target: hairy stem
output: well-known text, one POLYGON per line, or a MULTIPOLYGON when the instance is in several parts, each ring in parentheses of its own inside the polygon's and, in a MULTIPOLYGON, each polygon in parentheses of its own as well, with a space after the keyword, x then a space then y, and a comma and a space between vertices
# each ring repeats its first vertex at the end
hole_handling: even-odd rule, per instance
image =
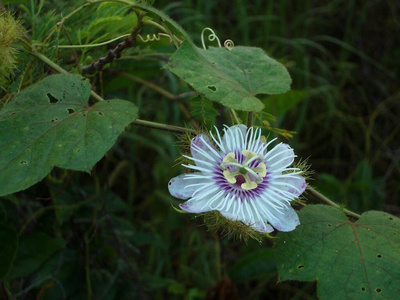
MULTIPOLYGON (((162 130, 179 133, 184 133, 188 132, 190 133, 197 134, 197 131, 193 129, 181 127, 159 123, 137 119, 131 123, 132 124, 150 128, 162 130)), ((37 52, 32 49, 30 53, 60 73, 64 74, 68 74, 68 72, 58 65, 53 62, 48 58, 42 54, 37 52)), ((99 101, 104 101, 104 99, 93 91, 91 91, 91 96, 99 101)))
POLYGON ((81 67, 83 72, 89 74, 93 74, 98 71, 102 71, 104 66, 105 65, 113 62, 115 58, 120 58, 123 50, 129 48, 133 47, 136 43, 138 33, 139 33, 143 26, 143 22, 142 21, 144 14, 140 13, 137 16, 137 24, 132 29, 130 35, 125 37, 123 42, 119 43, 114 49, 108 51, 107 55, 102 57, 95 62, 93 62, 89 65, 81 67))
POLYGON ((313 187, 309 186, 307 187, 307 191, 315 197, 329 205, 337 208, 342 210, 348 215, 354 217, 358 219, 361 217, 360 215, 347 209, 343 208, 339 205, 322 194, 314 189, 313 187))
POLYGON ((230 109, 231 114, 233 121, 237 124, 241 124, 240 120, 239 120, 235 110, 234 109, 230 109))
MULTIPOLYGON (((79 74, 81 74, 81 69, 78 56, 77 53, 75 49, 72 50, 74 55, 75 61, 78 71, 79 74)), ((67 37, 70 44, 70 45, 74 45, 73 44, 71 37, 68 32, 64 25, 62 25, 63 31, 64 29, 65 34, 67 37)))
MULTIPOLYGON (((34 51, 31 51, 30 53, 54 69, 60 73, 64 74, 68 74, 68 72, 58 65, 42 54, 34 51)), ((92 90, 91 91, 91 96, 98 101, 104 101, 104 99, 92 90)))
MULTIPOLYGON (((111 73, 114 73, 123 76, 136 82, 138 82, 148 87, 161 94, 167 98, 177 102, 182 112, 192 125, 197 131, 200 131, 200 126, 192 116, 187 108, 181 103, 180 99, 183 98, 182 95, 176 95, 173 94, 157 85, 147 81, 143 79, 126 72, 116 72, 112 71, 111 73)), ((186 92, 183 96, 187 97, 188 95, 186 92)), ((189 95, 193 95, 194 94, 189 94, 189 95)))
POLYGON ((161 30, 165 33, 169 33, 168 32, 165 28, 165 27, 158 23, 151 20, 143 20, 143 24, 147 25, 151 25, 156 27, 161 30))
POLYGON ((193 129, 171 125, 163 124, 144 120, 138 119, 136 119, 132 124, 141 126, 149 128, 157 129, 167 131, 179 133, 188 133, 197 134, 197 131, 193 129))
POLYGON ((39 59, 58 72, 64 74, 68 74, 68 72, 58 65, 49 59, 49 58, 42 54, 37 52, 32 49, 31 50, 30 54, 31 54, 39 59))
POLYGON ((124 38, 130 36, 130 34, 125 34, 114 38, 100 43, 90 44, 86 44, 72 45, 74 44, 66 45, 59 45, 56 47, 60 49, 64 49, 87 48, 100 47, 114 42, 122 38, 124 38))

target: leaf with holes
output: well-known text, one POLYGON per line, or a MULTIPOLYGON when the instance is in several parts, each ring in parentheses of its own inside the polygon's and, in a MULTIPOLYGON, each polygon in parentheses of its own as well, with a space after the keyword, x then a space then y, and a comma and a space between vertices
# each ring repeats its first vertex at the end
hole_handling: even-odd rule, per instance
POLYGON ((43 179, 51 170, 55 166, 81 171, 89 172, 96 162, 100 160, 113 145, 120 134, 128 124, 135 120, 137 116, 137 109, 132 103, 122 100, 101 101, 92 106, 87 105, 91 89, 89 81, 78 75, 63 74, 49 77, 23 91, 0 112, 0 147, 1 151, 0 162, 0 196, 16 192, 25 189, 43 179))
POLYGON ((171 58, 169 63, 165 67, 185 81, 200 93, 204 94, 207 98, 230 108, 246 111, 261 111, 265 105, 255 96, 259 94, 278 94, 286 92, 290 89, 291 79, 289 74, 284 66, 275 60, 271 58, 260 48, 237 46, 229 50, 225 48, 211 48, 204 50, 198 48, 186 40, 171 58))
POLYGON ((396 299, 400 293, 400 219, 386 213, 375 211, 365 212, 356 223, 349 221, 341 210, 323 205, 308 205, 299 212, 301 225, 293 231, 288 233, 280 232, 274 246, 274 253, 276 257, 279 275, 279 280, 299 280, 303 281, 318 280, 318 294, 320 299, 396 299))

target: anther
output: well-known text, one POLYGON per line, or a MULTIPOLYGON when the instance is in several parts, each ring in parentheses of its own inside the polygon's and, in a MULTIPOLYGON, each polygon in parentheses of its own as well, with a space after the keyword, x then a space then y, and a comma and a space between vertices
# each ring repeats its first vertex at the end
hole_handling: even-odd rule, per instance
POLYGON ((240 153, 245 157, 245 161, 243 164, 239 164, 233 152, 228 153, 223 159, 220 165, 221 169, 223 170, 223 174, 227 181, 232 184, 240 184, 241 188, 244 190, 250 190, 254 189, 263 182, 263 177, 265 177, 267 173, 265 163, 262 162, 263 156, 248 150, 244 150, 240 153), (260 163, 255 167, 251 168, 249 166, 251 162, 256 160, 260 163), (241 175, 243 179, 238 183, 236 178, 241 175))

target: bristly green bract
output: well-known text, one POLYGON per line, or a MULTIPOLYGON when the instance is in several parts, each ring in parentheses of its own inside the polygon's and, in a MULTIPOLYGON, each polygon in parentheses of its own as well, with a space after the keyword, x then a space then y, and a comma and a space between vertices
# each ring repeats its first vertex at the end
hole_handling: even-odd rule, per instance
POLYGON ((249 226, 239 221, 233 221, 228 219, 221 215, 221 213, 217 211, 210 211, 199 215, 203 217, 203 220, 209 231, 213 231, 216 232, 220 231, 222 235, 234 240, 244 241, 246 244, 249 238, 250 238, 255 240, 261 244, 262 238, 266 236, 261 233, 256 231, 249 226))

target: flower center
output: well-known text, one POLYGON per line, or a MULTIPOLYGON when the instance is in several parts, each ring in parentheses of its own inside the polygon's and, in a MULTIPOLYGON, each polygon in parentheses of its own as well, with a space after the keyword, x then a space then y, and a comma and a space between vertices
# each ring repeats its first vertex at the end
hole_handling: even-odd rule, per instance
POLYGON ((245 157, 243 164, 240 164, 236 158, 233 152, 228 153, 224 158, 220 166, 223 171, 223 175, 229 183, 236 184, 240 185, 243 190, 251 190, 256 188, 263 180, 267 173, 266 169, 266 165, 262 161, 264 157, 260 155, 248 150, 244 150, 240 153, 245 157), (250 168, 250 164, 255 161, 258 161, 259 163, 250 168))

